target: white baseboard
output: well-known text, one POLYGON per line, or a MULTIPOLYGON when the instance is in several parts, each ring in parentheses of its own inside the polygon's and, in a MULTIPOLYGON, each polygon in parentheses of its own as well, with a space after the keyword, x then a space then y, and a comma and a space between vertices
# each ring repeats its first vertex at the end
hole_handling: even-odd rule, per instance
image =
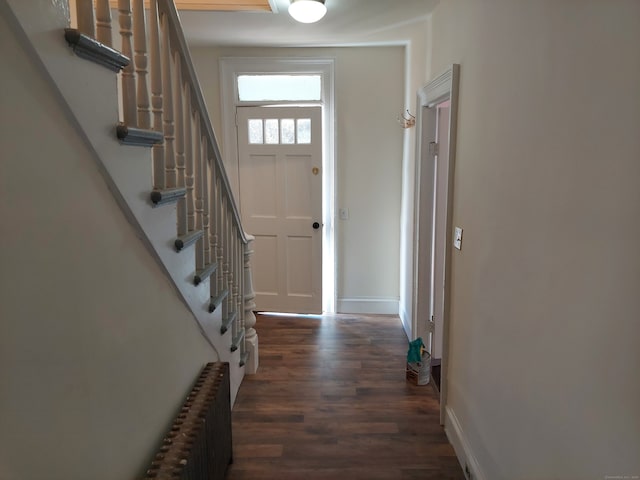
POLYGON ((467 465, 472 475, 470 478, 465 472, 467 480, 485 480, 487 479, 471 449, 471 447, 457 418, 454 411, 450 407, 446 407, 446 412, 445 431, 449 440, 454 448, 459 461, 464 471, 467 465))
POLYGON ((337 302, 337 313, 360 314, 374 314, 397 315, 399 314, 399 298, 361 298, 355 297, 353 298, 339 298, 337 302))

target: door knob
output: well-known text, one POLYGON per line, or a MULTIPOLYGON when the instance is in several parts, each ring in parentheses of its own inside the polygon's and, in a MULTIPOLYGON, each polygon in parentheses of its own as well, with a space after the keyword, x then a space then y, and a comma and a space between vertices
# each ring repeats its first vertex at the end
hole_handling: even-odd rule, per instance
POLYGON ((318 222, 314 222, 312 225, 313 229, 317 229, 315 230, 319 229, 320 225, 318 222))

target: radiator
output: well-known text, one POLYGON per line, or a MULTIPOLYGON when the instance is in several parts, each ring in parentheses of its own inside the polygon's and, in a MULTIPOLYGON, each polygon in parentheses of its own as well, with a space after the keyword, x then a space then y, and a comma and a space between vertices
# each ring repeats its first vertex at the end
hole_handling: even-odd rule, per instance
POLYGON ((167 480, 224 480, 228 466, 232 461, 232 447, 229 368, 229 363, 215 362, 205 366, 172 425, 151 465, 147 471, 144 479, 167 480))

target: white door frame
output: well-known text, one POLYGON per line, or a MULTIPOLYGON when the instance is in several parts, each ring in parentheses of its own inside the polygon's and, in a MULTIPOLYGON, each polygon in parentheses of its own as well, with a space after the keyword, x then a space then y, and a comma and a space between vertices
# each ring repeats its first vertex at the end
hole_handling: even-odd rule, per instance
MULTIPOLYGON (((223 147, 222 154, 225 167, 230 177, 230 181, 235 197, 239 198, 238 186, 239 170, 235 113, 237 106, 254 106, 298 104, 302 102, 242 102, 238 101, 237 76, 241 74, 298 74, 305 73, 320 74, 322 78, 322 100, 316 103, 322 105, 323 131, 323 201, 323 268, 322 301, 323 311, 329 313, 335 312, 337 289, 335 278, 336 273, 335 198, 335 157, 335 101, 334 74, 335 58, 317 57, 224 57, 219 59, 220 71, 220 90, 222 113, 223 147)), ((314 102, 304 102, 310 105, 314 102)))
POLYGON ((414 275, 412 331, 415 337, 421 336, 426 337, 430 330, 429 322, 433 313, 433 279, 434 249, 433 245, 434 225, 433 212, 428 210, 433 208, 434 182, 434 170, 433 157, 429 152, 429 143, 437 141, 435 105, 450 99, 448 167, 446 213, 446 237, 444 257, 444 293, 440 398, 440 422, 444 426, 446 402, 448 390, 447 383, 451 273, 451 259, 453 235, 452 213, 453 209, 454 168, 455 164, 459 79, 460 65, 454 64, 444 72, 418 91, 416 121, 416 172, 414 220, 415 224, 414 243, 414 275))

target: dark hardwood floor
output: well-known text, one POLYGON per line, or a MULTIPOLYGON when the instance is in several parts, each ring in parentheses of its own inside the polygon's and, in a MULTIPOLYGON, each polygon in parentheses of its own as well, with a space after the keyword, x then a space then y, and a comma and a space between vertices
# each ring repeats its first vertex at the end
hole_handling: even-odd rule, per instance
POLYGON ((464 480, 462 470, 439 422, 439 405, 432 386, 414 386, 407 383, 404 372, 407 344, 399 319, 381 316, 286 317, 258 316, 257 326, 260 345, 260 366, 257 375, 244 377, 233 412, 234 463, 229 468, 228 480, 279 480, 360 479, 375 480, 412 479, 464 480))

